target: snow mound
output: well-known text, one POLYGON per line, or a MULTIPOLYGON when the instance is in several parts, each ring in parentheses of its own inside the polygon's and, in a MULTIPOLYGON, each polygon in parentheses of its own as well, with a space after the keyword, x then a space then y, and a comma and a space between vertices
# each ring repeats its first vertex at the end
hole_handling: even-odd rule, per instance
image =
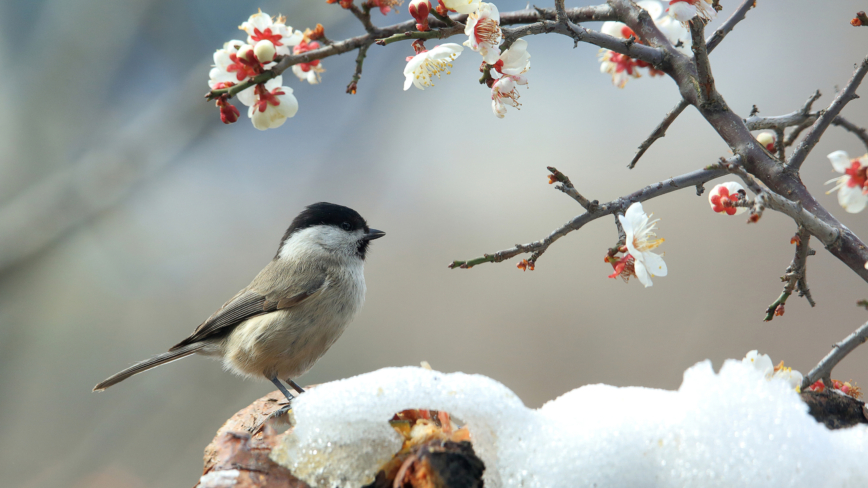
POLYGON ((395 413, 407 409, 444 410, 468 425, 476 453, 485 462, 485 486, 558 487, 592 486, 671 487, 811 487, 868 486, 868 463, 864 463, 868 442, 866 425, 831 432, 808 415, 807 407, 785 381, 768 381, 755 369, 730 359, 716 375, 708 361, 701 362, 686 371, 679 391, 590 385, 573 390, 535 410, 526 408, 516 395, 500 383, 484 376, 459 373, 447 374, 414 367, 388 368, 316 387, 294 400, 294 429, 272 453, 273 459, 313 486, 355 488, 371 482, 379 468, 401 448, 401 438, 387 423, 395 413))

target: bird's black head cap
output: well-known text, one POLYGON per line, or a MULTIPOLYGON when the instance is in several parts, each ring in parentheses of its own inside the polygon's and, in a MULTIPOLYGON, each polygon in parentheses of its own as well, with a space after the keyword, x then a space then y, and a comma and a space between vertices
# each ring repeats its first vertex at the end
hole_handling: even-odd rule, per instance
MULTIPOLYGON (((369 232, 369 228, 364 218, 356 211, 348 207, 325 202, 319 202, 308 206, 293 220, 282 239, 280 248, 294 233, 307 228, 319 225, 327 225, 336 227, 348 232, 353 232, 361 229, 365 233, 369 232)), ((369 241, 363 238, 359 243, 358 253, 360 257, 364 258, 369 241)))

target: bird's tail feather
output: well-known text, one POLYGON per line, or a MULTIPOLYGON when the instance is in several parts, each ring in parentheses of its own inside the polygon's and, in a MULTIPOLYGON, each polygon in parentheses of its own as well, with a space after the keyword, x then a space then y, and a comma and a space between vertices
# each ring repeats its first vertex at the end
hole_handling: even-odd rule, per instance
POLYGON ((135 364, 113 375, 95 386, 93 391, 101 391, 134 375, 156 367, 182 358, 193 354, 204 347, 204 343, 198 343, 190 344, 176 350, 169 352, 160 354, 135 364))

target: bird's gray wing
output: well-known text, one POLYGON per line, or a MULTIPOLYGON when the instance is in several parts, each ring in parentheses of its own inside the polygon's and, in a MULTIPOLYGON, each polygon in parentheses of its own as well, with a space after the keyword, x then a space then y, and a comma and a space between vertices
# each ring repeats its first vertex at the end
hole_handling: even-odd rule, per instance
POLYGON ((238 324, 252 317, 290 308, 296 306, 319 292, 326 287, 327 282, 326 275, 323 274, 282 292, 272 292, 264 294, 251 289, 244 289, 227 302, 210 317, 197 327, 193 334, 168 350, 173 351, 192 343, 199 342, 207 338, 227 333, 238 324))

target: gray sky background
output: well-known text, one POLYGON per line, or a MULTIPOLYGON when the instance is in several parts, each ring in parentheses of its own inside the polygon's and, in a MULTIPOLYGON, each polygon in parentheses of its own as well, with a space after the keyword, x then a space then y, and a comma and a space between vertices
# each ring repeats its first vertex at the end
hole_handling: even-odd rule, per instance
MULTIPOLYGON (((368 302, 357 320, 301 383, 327 382, 384 367, 429 361, 435 369, 484 374, 503 382, 534 408, 575 387, 596 383, 677 389, 685 368, 709 357, 716 367, 755 348, 806 373, 831 347, 868 318, 854 303, 868 296, 864 283, 821 248, 809 261, 808 279, 818 307, 792 296, 785 316, 763 324, 763 311, 781 292, 780 278, 792 257, 793 223, 769 211, 757 226, 712 214, 706 200, 688 189, 644 204, 658 218, 669 274, 650 288, 605 278, 612 270, 602 259, 617 237, 611 218, 594 222, 551 247, 532 272, 519 272, 513 261, 450 272, 445 264, 541 238, 582 211, 571 199, 547 186, 546 165, 558 166, 589 199, 609 200, 665 178, 700 168, 730 153, 709 126, 690 107, 632 171, 625 168, 636 148, 679 98, 670 79, 643 77, 619 91, 599 69, 596 48, 551 35, 528 39, 533 64, 521 109, 498 121, 491 113, 489 91, 477 84, 479 56, 467 50, 433 89, 402 91, 404 57, 413 52, 405 43, 370 49, 357 96, 343 94, 352 74, 354 54, 326 59, 323 84, 312 87, 284 74, 300 103, 298 115, 276 131, 257 132, 246 118, 224 127, 212 106, 202 101, 212 51, 242 33, 235 28, 259 7, 300 29, 322 23, 332 40, 362 33, 359 24, 339 8, 321 1, 291 2, 49 0, 0 2, 0 61, 10 75, 0 78, 0 230, 0 409, 0 437, 8 447, 0 461, 6 484, 24 487, 168 487, 192 485, 201 473, 202 450, 225 419, 271 389, 269 384, 242 380, 221 371, 218 363, 195 357, 140 375, 99 395, 89 392, 94 384, 127 365, 164 350, 188 334, 269 261, 289 221, 307 204, 326 200, 351 206, 389 235, 373 244, 367 266, 368 302)), ((825 95, 814 107, 825 107, 868 50, 868 31, 847 24, 863 1, 762 0, 711 57, 717 86, 730 106, 745 117, 754 103, 765 116, 795 111, 818 87, 825 95)), ((847 215, 822 183, 836 175, 824 155, 841 148, 858 157, 865 149, 855 137, 833 126, 804 165, 803 180, 825 206, 864 239, 868 236, 865 214, 847 215)), ((859 349, 835 370, 835 378, 867 383, 868 351, 859 349)), ((843 112, 854 124, 868 125, 864 95, 843 112)), ((410 18, 403 7, 400 14, 374 18, 381 26, 410 18)), ((525 7, 520 1, 500 1, 501 12, 525 7)), ((725 19, 738 2, 723 0, 725 19)))

